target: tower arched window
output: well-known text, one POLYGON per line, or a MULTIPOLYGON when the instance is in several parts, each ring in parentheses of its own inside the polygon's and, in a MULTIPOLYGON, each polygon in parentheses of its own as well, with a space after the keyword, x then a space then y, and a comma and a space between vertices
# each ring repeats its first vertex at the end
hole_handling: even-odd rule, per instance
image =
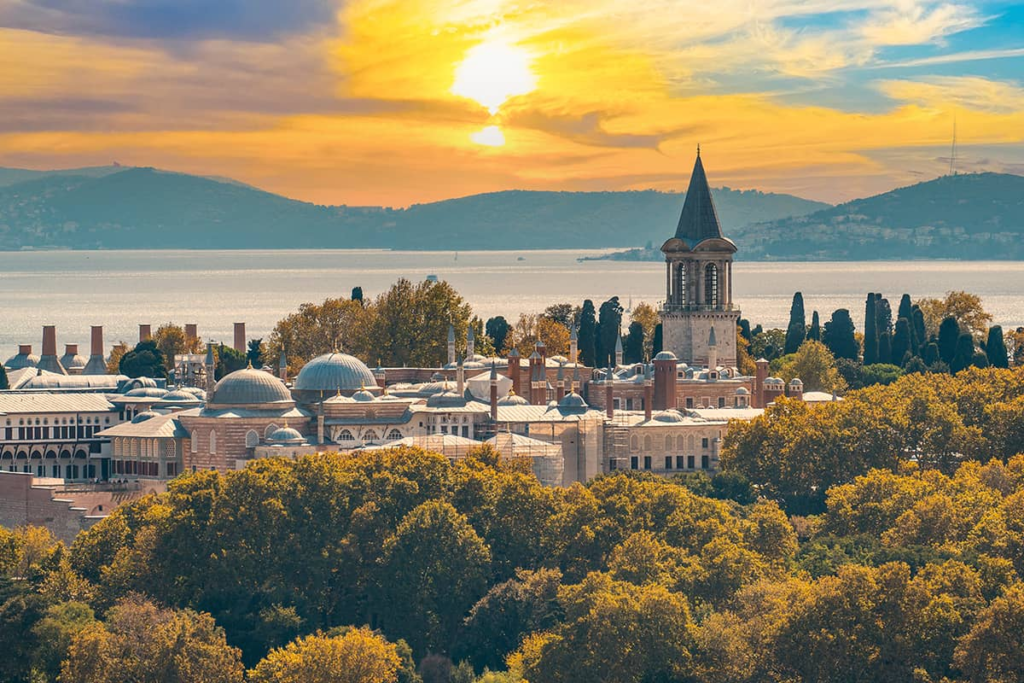
POLYGON ((216 432, 211 429, 209 437, 209 454, 216 454, 217 443, 216 432))
POLYGON ((245 442, 246 448, 255 448, 259 443, 259 434, 254 430, 249 430, 246 434, 245 438, 245 442))
POLYGON ((717 307, 719 303, 718 278, 718 268, 714 263, 710 263, 705 266, 704 273, 704 283, 705 305, 713 307, 717 307))
POLYGON ((687 282, 686 275, 687 263, 679 263, 675 269, 676 274, 675 279, 675 287, 674 287, 676 302, 681 305, 688 304, 688 298, 686 290, 687 282))

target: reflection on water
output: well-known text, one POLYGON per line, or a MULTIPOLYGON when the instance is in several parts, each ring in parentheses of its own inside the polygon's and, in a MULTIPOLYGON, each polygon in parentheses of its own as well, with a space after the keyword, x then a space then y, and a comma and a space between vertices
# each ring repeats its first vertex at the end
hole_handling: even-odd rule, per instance
MULTIPOLYGON (((601 301, 617 294, 623 302, 659 302, 663 297, 665 277, 663 264, 598 261, 576 262, 579 256, 598 253, 593 251, 458 252, 413 252, 394 252, 371 250, 291 250, 279 251, 133 251, 0 253, 0 291, 4 323, 0 328, 0 356, 13 355, 17 343, 32 343, 39 352, 42 324, 57 324, 59 344, 78 343, 87 354, 90 325, 105 325, 107 343, 137 340, 138 323, 196 322, 204 338, 231 340, 233 321, 245 321, 250 338, 268 335, 275 322, 304 302, 349 295, 353 286, 361 286, 367 298, 375 295, 401 277, 419 280, 431 273, 454 284, 482 318, 501 315, 513 320, 521 312, 536 312, 555 302, 601 301)), ((1024 262, 923 262, 736 263, 733 296, 753 323, 785 327, 793 291, 803 291, 807 311, 818 310, 824 320, 834 308, 848 307, 860 327, 867 291, 882 291, 897 307, 899 295, 908 291, 913 297, 937 296, 953 288, 981 294, 987 308, 1003 326, 1024 326, 1024 262)))

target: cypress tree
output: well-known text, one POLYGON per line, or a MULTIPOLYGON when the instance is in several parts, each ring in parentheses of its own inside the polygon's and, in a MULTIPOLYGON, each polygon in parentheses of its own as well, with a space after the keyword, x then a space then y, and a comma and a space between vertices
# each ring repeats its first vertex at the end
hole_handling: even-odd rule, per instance
POLYGON ((877 363, 878 349, 878 334, 876 324, 876 294, 869 292, 865 307, 864 351, 863 358, 863 365, 869 365, 877 363))
POLYGON ((897 319, 901 318, 905 318, 909 321, 912 320, 913 310, 913 306, 910 295, 905 293, 902 296, 898 310, 897 319))
POLYGON ((354 301, 358 301, 362 306, 363 302, 363 291, 361 286, 356 286, 352 288, 351 299, 354 301))
POLYGON ((801 292, 796 292, 792 301, 789 324, 787 330, 784 351, 784 355, 795 353, 799 348, 805 339, 806 335, 806 319, 803 298, 801 292))
POLYGON ((922 354, 924 348, 929 341, 925 323, 923 311, 918 305, 914 305, 912 312, 912 328, 914 333, 915 349, 922 354))
POLYGON ((819 315, 817 311, 812 311, 812 321, 807 335, 807 339, 817 341, 821 341, 821 332, 819 319, 819 315))
POLYGON ((1001 368, 1009 368, 1007 349, 1005 343, 1001 326, 995 325, 990 328, 985 346, 985 352, 989 363, 992 367, 1001 368))
POLYGON ((652 340, 652 352, 655 356, 663 350, 663 328, 661 323, 658 323, 655 327, 652 340))
POLYGON ((623 310, 616 295, 603 303, 599 310, 595 347, 597 360, 603 367, 613 365, 616 341, 620 334, 622 314, 623 310))
POLYGON ((924 347, 923 356, 924 363, 929 367, 941 361, 941 359, 937 342, 933 341, 929 341, 924 347))
POLYGON ((955 318, 951 316, 947 316, 940 325, 938 339, 938 349, 941 360, 952 367, 955 354, 956 356, 958 340, 960 336, 960 328, 955 318))
POLYGON ((593 302, 588 299, 584 301, 581 311, 579 321, 578 340, 580 361, 585 365, 593 368, 597 367, 596 344, 596 312, 593 302))
POLYGON ((951 371, 955 374, 968 367, 973 363, 975 352, 973 337, 968 333, 961 333, 957 339, 954 356, 950 365, 951 371))
POLYGON ((904 365, 904 358, 909 354, 912 356, 917 355, 912 351, 913 347, 911 336, 912 332, 911 322, 906 317, 900 317, 897 322, 895 328, 895 332, 892 340, 891 359, 894 364, 904 365))
POLYGON ((976 367, 981 368, 986 368, 990 366, 990 364, 987 355, 979 350, 974 353, 971 364, 976 367))
POLYGON ((749 319, 741 318, 738 323, 740 330, 740 334, 748 343, 752 341, 753 336, 752 334, 749 319))
POLYGON ((639 363, 643 361, 644 341, 644 334, 642 325, 636 321, 630 323, 625 341, 623 350, 624 362, 625 364, 639 363))
POLYGON ((859 348, 855 336, 855 328, 848 309, 838 309, 832 313, 830 320, 825 323, 823 333, 823 341, 835 358, 844 358, 856 361, 859 355, 859 348))
POLYGON ((7 375, 5 367, 0 363, 0 390, 7 390, 10 388, 9 379, 7 375))
POLYGON ((892 337, 889 331, 885 331, 879 335, 877 358, 877 363, 886 364, 893 363, 892 342, 892 337))
POLYGON ((883 298, 880 294, 876 294, 875 306, 876 316, 876 335, 880 337, 883 334, 887 332, 891 335, 893 331, 893 322, 891 306, 887 298, 883 298))

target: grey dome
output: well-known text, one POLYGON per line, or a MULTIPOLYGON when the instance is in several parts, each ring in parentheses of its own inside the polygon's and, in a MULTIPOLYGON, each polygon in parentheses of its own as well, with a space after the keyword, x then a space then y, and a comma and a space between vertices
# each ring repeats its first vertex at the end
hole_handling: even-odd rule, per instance
POLYGON ((559 407, 564 408, 587 408, 588 405, 580 395, 573 392, 565 395, 559 403, 559 407))
POLYGON ((88 363, 88 358, 80 354, 65 354, 60 359, 61 365, 67 369, 76 368, 83 368, 83 370, 88 363))
POLYGON ((372 402, 376 398, 373 393, 369 391, 364 388, 352 395, 352 399, 357 402, 372 402))
POLYGON ((263 371, 250 368, 246 368, 229 374, 217 383, 212 396, 209 400, 209 404, 224 405, 238 405, 292 402, 292 398, 287 388, 281 380, 263 371))
POLYGON ((356 357, 341 353, 332 353, 319 356, 311 360, 300 370, 293 387, 300 391, 357 391, 367 386, 376 386, 376 378, 370 369, 356 357))
POLYGON ((4 364, 8 369, 13 370, 22 369, 28 367, 37 367, 40 357, 33 353, 22 353, 20 348, 19 353, 8 359, 4 364))
POLYGON ((305 439, 299 432, 293 428, 287 426, 276 430, 272 433, 268 439, 269 442, 278 444, 295 443, 305 442, 305 439))
POLYGON ((184 387, 179 390, 188 393, 192 395, 201 400, 206 400, 206 393, 203 389, 196 387, 184 387))
POLYGON ((147 377, 139 377, 135 378, 132 378, 125 384, 126 390, 149 387, 150 388, 158 387, 158 383, 154 379, 147 377))
POLYGON ((750 393, 748 389, 744 387, 740 387, 734 392, 738 395, 749 395, 749 392, 750 393))
POLYGON ((131 423, 134 424, 140 423, 155 417, 159 417, 161 414, 156 412, 147 410, 139 413, 131 419, 131 423))
POLYGON ((195 394, 179 388, 168 392, 160 398, 160 403, 191 404, 196 404, 200 402, 200 400, 195 394))
POLYGON ((654 360, 665 361, 671 360, 673 361, 678 360, 674 353, 670 351, 662 351, 656 355, 654 360))
POLYGON ((678 410, 670 409, 655 414, 653 418, 656 421, 664 423, 679 423, 683 421, 684 417, 678 410))
POLYGON ((513 393, 499 399, 497 403, 500 406, 510 406, 527 405, 529 402, 523 397, 513 393))
POLYGON ((150 398, 161 398, 167 394, 167 390, 155 387, 138 387, 127 392, 125 396, 129 397, 150 398))

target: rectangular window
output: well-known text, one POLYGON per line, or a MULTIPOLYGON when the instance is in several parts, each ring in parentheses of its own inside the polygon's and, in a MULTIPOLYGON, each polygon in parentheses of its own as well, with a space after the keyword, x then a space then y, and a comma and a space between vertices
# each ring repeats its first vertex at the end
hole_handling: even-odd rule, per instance
POLYGON ((670 456, 665 456, 665 469, 672 469, 672 457, 670 456))
POLYGON ((704 455, 702 456, 701 457, 701 468, 704 469, 708 469, 709 467, 709 456, 704 455))
POLYGON ((651 456, 645 456, 644 459, 644 469, 646 470, 650 470, 652 466, 652 460, 651 456))
POLYGON ((725 408, 726 406, 726 401, 725 397, 719 397, 718 400, 718 407, 721 408, 725 408))
POLYGON ((626 401, 626 410, 633 410, 634 404, 634 402, 632 398, 627 398, 626 401))
POLYGON ((462 437, 467 438, 469 438, 469 427, 467 426, 462 426, 462 437))
POLYGON ((685 461, 684 456, 676 456, 676 469, 684 469, 685 465, 685 461))
POLYGON ((631 459, 631 469, 635 470, 638 469, 638 457, 636 456, 632 456, 631 459))
POLYGON ((695 466, 695 457, 691 455, 687 457, 687 468, 692 470, 695 466))
POLYGON ((693 409, 694 405, 693 398, 691 397, 687 397, 686 400, 686 408, 689 409, 693 409))
POLYGON ((707 437, 703 437, 705 438, 702 438, 702 448, 707 449, 709 446, 709 440, 707 437))
POLYGON ((618 398, 613 398, 613 402, 612 404, 614 409, 616 410, 620 410, 620 399, 618 398))

